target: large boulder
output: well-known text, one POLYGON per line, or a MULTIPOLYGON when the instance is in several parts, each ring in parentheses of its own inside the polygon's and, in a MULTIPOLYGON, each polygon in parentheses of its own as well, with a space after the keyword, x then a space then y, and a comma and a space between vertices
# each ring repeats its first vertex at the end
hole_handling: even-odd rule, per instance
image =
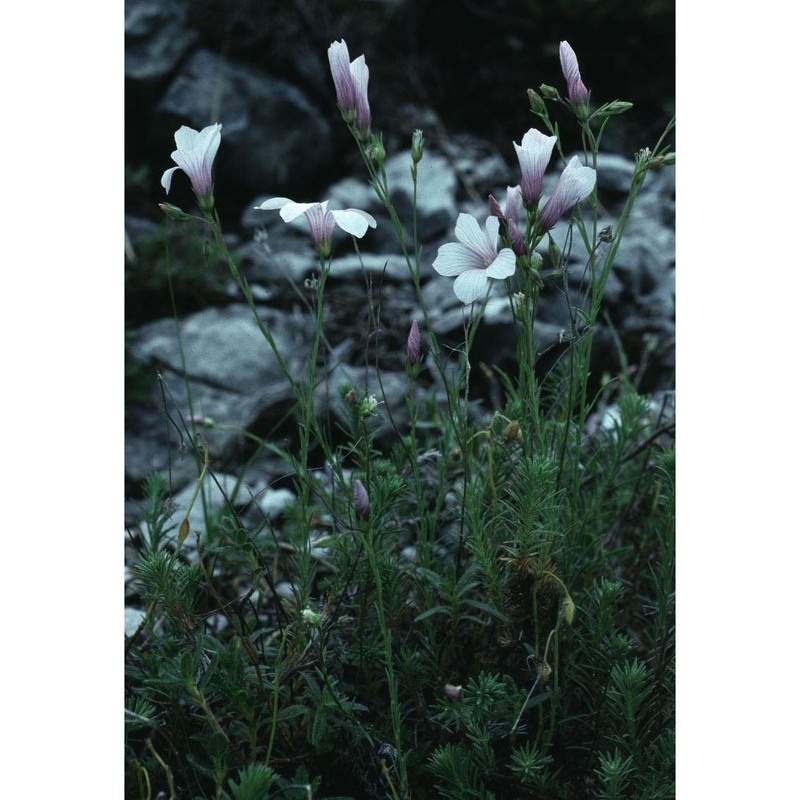
POLYGON ((222 122, 222 143, 217 161, 217 180, 248 194, 267 193, 274 195, 294 193, 328 169, 332 155, 329 124, 300 89, 281 79, 247 66, 233 63, 207 50, 200 50, 193 54, 184 65, 155 110, 152 138, 164 141, 164 153, 170 153, 173 132, 184 124, 199 130, 214 121, 222 122))

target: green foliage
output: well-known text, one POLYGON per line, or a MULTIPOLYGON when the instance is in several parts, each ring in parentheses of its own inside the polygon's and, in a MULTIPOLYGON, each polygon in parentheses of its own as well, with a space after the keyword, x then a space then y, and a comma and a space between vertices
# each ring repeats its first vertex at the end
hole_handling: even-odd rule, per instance
POLYGON ((267 800, 271 786, 277 781, 278 776, 273 769, 262 764, 253 764, 239 770, 237 778, 229 781, 230 793, 225 793, 225 797, 231 800, 267 800))

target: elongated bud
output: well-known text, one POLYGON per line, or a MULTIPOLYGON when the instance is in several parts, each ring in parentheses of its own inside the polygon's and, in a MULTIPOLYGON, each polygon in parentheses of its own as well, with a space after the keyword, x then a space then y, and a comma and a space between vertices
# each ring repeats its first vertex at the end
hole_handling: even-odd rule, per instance
POLYGON ((538 116, 542 116, 546 115, 546 107, 542 97, 532 89, 528 89, 527 92, 531 111, 538 116))
POLYGON ((369 142, 366 147, 366 151, 369 157, 374 161, 378 163, 383 163, 386 157, 386 153, 381 136, 372 135, 369 142))
POLYGON ((189 533, 190 529, 190 525, 188 519, 184 518, 180 526, 177 541, 178 546, 181 546, 187 537, 189 533))
POLYGON ((620 101, 616 100, 606 104, 598 109, 593 116, 601 117, 605 117, 622 114, 634 107, 632 103, 625 101, 620 101))
POLYGON ((569 99, 573 104, 586 106, 589 101, 589 93, 581 78, 577 57, 574 51, 567 41, 562 41, 560 44, 559 53, 562 70, 568 86, 568 95, 569 99))
POLYGON ((411 155, 413 163, 418 163, 422 160, 424 149, 424 135, 422 129, 417 129, 412 133, 411 155))
POLYGON ((355 510, 357 518, 364 520, 369 520, 371 511, 368 496, 365 488, 360 480, 356 479, 354 482, 353 491, 355 510))
POLYGON ((490 194, 488 198, 489 215, 496 217, 503 221, 505 220, 505 216, 503 212, 499 203, 494 196, 490 194))
POLYGON ((676 153, 668 153, 666 154, 652 157, 648 163, 648 169, 655 171, 659 169, 663 166, 671 166, 675 164, 676 158, 676 153))
POLYGON ((560 100, 560 94, 556 88, 545 84, 540 85, 540 91, 543 98, 547 100, 553 100, 557 101, 560 100))
POLYGON ((525 243, 523 234, 515 220, 509 219, 507 222, 508 235, 512 250, 517 257, 521 257, 527 255, 525 243))
POLYGON ((412 367, 420 359, 421 346, 420 334, 417 319, 413 319, 411 325, 407 342, 407 355, 409 363, 412 367))
POLYGON ((513 420, 505 428, 503 432, 504 440, 508 443, 516 440, 521 442, 522 436, 519 421, 513 420))
POLYGON ((561 614, 568 625, 571 625, 574 619, 575 611, 575 606, 574 602, 569 594, 566 594, 562 601, 561 608, 561 614))
POLYGON ((188 214, 178 207, 169 203, 159 203, 159 208, 171 219, 179 221, 184 221, 192 218, 188 214))

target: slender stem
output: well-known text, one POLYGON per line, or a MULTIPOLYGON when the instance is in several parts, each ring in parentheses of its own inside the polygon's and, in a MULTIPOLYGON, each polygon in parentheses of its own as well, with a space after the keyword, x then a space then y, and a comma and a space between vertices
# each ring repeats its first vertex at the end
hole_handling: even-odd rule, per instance
POLYGON ((284 627, 275 661, 275 672, 273 682, 273 695, 271 728, 265 761, 265 765, 269 766, 272 756, 277 726, 280 688, 281 672, 283 664, 283 650, 285 646, 289 631, 289 625, 284 627))

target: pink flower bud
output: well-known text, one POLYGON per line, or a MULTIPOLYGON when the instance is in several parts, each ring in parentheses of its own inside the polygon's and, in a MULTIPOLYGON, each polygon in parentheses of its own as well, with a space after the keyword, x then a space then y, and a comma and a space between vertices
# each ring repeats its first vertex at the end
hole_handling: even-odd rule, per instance
POLYGON ((559 52, 562 70, 568 86, 568 96, 570 101, 576 104, 581 103, 587 106, 589 99, 589 93, 581 78, 578 62, 575 52, 566 41, 561 41, 559 52))
POLYGON ((368 495, 365 488, 360 480, 356 479, 354 482, 353 489, 354 502, 356 515, 359 519, 368 520, 371 512, 368 495))
POLYGON ((364 136, 368 135, 371 123, 371 114, 368 99, 368 87, 369 71, 363 54, 350 63, 347 45, 344 40, 331 43, 328 52, 329 62, 337 96, 337 102, 345 120, 364 136))

